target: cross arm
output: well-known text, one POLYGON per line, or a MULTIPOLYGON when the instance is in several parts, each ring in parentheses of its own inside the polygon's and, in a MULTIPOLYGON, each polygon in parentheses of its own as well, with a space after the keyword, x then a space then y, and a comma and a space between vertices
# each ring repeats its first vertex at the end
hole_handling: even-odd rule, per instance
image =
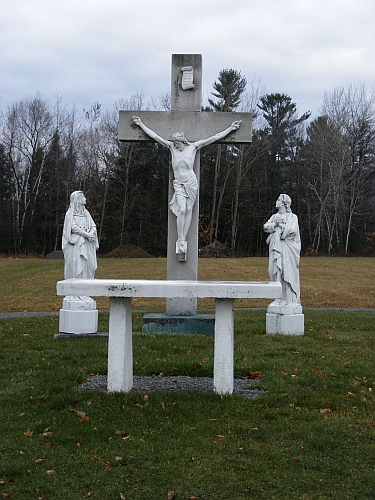
POLYGON ((142 129, 144 133, 152 139, 166 147, 170 147, 170 142, 157 134, 152 130, 146 126, 138 116, 134 116, 133 119, 133 123, 138 126, 142 129))
POLYGON ((133 123, 133 116, 139 116, 146 127, 154 132, 165 140, 169 140, 174 132, 183 132, 189 142, 194 142, 214 136, 218 133, 229 128, 234 121, 241 120, 241 125, 239 129, 230 133, 218 141, 221 143, 250 143, 252 135, 252 113, 201 112, 197 111, 145 111, 141 112, 131 111, 120 111, 119 124, 119 140, 133 142, 150 142, 153 140, 140 129, 140 127, 133 123))
POLYGON ((203 147, 213 143, 222 141, 224 138, 232 132, 234 132, 239 129, 241 122, 240 120, 233 122, 230 127, 229 127, 223 131, 220 132, 211 137, 195 142, 197 149, 199 149, 203 147))

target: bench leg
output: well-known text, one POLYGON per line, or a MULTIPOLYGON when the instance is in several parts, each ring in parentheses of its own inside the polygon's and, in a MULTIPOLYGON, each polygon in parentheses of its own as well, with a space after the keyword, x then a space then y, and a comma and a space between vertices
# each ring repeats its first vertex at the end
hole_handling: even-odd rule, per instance
POLYGON ((234 324, 233 299, 215 299, 215 335, 214 358, 214 391, 218 394, 232 394, 234 385, 234 324))
POLYGON ((109 331, 108 358, 108 375, 107 388, 108 392, 128 392, 132 389, 133 383, 133 363, 132 340, 132 309, 131 298, 124 298, 110 297, 109 331))

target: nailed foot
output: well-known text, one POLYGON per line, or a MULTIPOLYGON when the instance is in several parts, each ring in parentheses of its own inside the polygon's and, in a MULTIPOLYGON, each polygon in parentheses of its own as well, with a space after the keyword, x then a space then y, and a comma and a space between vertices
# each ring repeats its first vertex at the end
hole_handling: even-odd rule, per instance
POLYGON ((185 262, 187 257, 186 258, 187 250, 187 242, 182 240, 178 240, 176 243, 176 253, 178 257, 178 261, 181 262, 185 262))

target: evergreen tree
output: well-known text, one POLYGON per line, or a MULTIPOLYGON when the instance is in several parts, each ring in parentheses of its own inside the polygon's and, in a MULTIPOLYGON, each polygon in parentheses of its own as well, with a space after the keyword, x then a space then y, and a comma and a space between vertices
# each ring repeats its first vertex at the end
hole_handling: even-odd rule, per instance
POLYGON ((217 81, 213 83, 213 87, 216 92, 210 92, 217 99, 215 100, 208 98, 209 103, 215 111, 227 112, 231 112, 239 106, 241 97, 246 87, 247 82, 246 77, 242 76, 240 71, 232 69, 224 69, 220 71, 217 81))
POLYGON ((263 139, 267 144, 267 153, 263 158, 262 164, 265 171, 266 186, 265 187, 267 191, 264 195, 269 203, 269 211, 273 210, 274 204, 280 192, 289 191, 289 195, 294 199, 294 206, 296 206, 295 201, 299 194, 295 184, 298 181, 296 173, 296 162, 300 162, 300 155, 302 144, 300 139, 299 126, 311 116, 309 111, 299 117, 297 114, 297 108, 295 103, 293 103, 291 97, 285 94, 276 93, 262 96, 258 107, 263 113, 263 117, 266 123, 265 127, 259 132, 263 139))
MULTIPOLYGON (((219 238, 219 228, 220 214, 230 174, 234 164, 233 151, 220 145, 213 146, 217 152, 213 175, 209 172, 209 178, 213 180, 211 200, 212 200, 209 228, 209 239, 210 243, 219 238), (219 178, 222 170, 222 175, 221 184, 219 187, 219 178), (220 168, 223 162, 224 168, 220 168)), ((239 106, 242 94, 245 90, 247 82, 246 77, 242 76, 240 71, 232 69, 222 69, 219 74, 217 80, 212 84, 215 91, 211 93, 215 99, 208 98, 209 103, 214 111, 225 112, 232 112, 239 106)), ((208 214, 200 216, 202 221, 208 218, 208 214)), ((200 232, 205 233, 202 227, 200 232)))

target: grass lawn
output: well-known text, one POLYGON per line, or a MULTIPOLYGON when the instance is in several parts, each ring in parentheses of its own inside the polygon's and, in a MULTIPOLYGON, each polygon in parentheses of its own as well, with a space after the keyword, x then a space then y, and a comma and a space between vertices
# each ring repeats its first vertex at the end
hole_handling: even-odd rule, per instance
MULTIPOLYGON (((300 269, 302 306, 307 307, 342 307, 375 308, 375 258, 325 258, 302 258, 300 269)), ((59 311, 63 298, 56 296, 56 281, 64 279, 64 260, 22 259, 0 259, 0 312, 25 311, 59 311)), ((199 259, 199 280, 209 280, 268 281, 268 258, 245 258, 243 259, 199 259)), ((98 259, 98 269, 95 278, 117 278, 142 279, 146 276, 150 279, 166 279, 166 259, 98 259)), ((134 309, 145 311, 165 311, 165 300, 135 299, 133 303, 134 309)), ((247 301, 236 301, 236 307, 266 306, 270 300, 247 301)), ((201 309, 213 308, 213 302, 208 299, 197 302, 201 309)), ((108 309, 108 298, 99 298, 97 302, 99 309, 108 309)))
MULTIPOLYGON (((237 395, 227 397, 191 392, 132 392, 126 395, 75 390, 79 385, 94 374, 105 374, 107 370, 107 338, 54 340, 53 335, 58 329, 58 317, 26 318, 0 321, 0 375, 1 379, 0 428, 0 495, 4 498, 32 499, 167 500, 239 500, 252 498, 265 499, 375 499, 375 407, 374 402, 375 312, 316 311, 306 309, 305 314, 305 335, 301 337, 265 336, 265 311, 238 310, 235 314, 235 376, 243 378, 258 372, 258 387, 266 393, 253 401, 237 395)), ((374 259, 304 259, 301 269, 304 306, 374 307, 374 259)), ((150 336, 134 333, 134 370, 136 375, 172 376, 176 375, 213 376, 213 335, 164 335, 150 336)), ((2 295, 0 310, 59 310, 61 299, 55 297, 55 282, 62 277, 62 262, 0 259, 2 295)), ((201 260, 201 279, 220 279, 265 280, 266 259, 201 260)), ((123 261, 99 260, 98 277, 142 276, 159 277, 166 260, 123 261)), ((134 315, 134 331, 140 332, 143 307, 160 308, 160 303, 140 303, 134 315)), ((108 315, 101 313, 99 330, 107 329, 108 315)))

